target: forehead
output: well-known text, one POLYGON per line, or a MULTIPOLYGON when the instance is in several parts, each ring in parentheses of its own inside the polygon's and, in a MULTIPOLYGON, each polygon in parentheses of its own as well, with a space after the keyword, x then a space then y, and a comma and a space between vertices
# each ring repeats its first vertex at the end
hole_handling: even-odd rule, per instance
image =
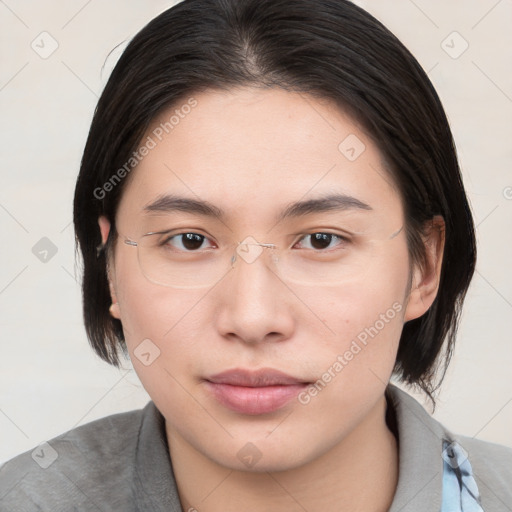
POLYGON ((151 148, 132 172, 121 202, 120 211, 143 212, 147 205, 161 195, 170 194, 205 200, 227 212, 253 220, 261 220, 294 201, 336 193, 348 195, 370 205, 380 214, 400 215, 401 211, 400 197, 388 173, 384 170, 380 152, 356 122, 330 101, 317 99, 302 93, 289 92, 281 89, 259 89, 247 87, 228 91, 208 90, 185 99, 166 110, 152 122, 141 142, 151 148))

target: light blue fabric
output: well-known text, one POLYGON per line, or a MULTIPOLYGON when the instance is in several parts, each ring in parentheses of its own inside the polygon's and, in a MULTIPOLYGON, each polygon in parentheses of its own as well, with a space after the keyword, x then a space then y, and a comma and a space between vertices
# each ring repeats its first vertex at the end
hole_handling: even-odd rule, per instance
POLYGON ((481 506, 480 495, 467 454, 463 448, 457 443, 443 440, 443 483, 441 512, 485 512, 481 506))

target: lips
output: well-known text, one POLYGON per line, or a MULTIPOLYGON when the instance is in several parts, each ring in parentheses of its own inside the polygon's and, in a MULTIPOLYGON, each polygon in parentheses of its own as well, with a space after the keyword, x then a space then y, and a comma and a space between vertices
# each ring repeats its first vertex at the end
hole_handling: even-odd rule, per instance
POLYGON ((206 388, 220 404, 238 413, 256 415, 271 413, 283 407, 297 396, 309 383, 277 370, 264 368, 257 371, 252 371, 241 369, 233 369, 208 377, 205 381, 206 388))

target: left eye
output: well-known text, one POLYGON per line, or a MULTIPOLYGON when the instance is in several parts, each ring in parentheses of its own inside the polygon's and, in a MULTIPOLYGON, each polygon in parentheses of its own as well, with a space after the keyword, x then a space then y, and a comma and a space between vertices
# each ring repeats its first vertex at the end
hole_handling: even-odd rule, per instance
POLYGON ((336 246, 336 245, 340 245, 347 241, 344 237, 330 233, 314 233, 304 236, 299 242, 305 249, 322 250, 332 248, 336 246))

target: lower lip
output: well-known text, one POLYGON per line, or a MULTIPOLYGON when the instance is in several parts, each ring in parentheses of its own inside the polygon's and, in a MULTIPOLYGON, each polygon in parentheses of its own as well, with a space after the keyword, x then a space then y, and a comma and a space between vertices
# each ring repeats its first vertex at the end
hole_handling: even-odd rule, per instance
POLYGON ((295 398, 308 384, 280 385, 260 387, 247 387, 216 383, 206 381, 207 386, 210 391, 219 402, 231 410, 244 414, 255 415, 270 413, 279 409, 295 398))

